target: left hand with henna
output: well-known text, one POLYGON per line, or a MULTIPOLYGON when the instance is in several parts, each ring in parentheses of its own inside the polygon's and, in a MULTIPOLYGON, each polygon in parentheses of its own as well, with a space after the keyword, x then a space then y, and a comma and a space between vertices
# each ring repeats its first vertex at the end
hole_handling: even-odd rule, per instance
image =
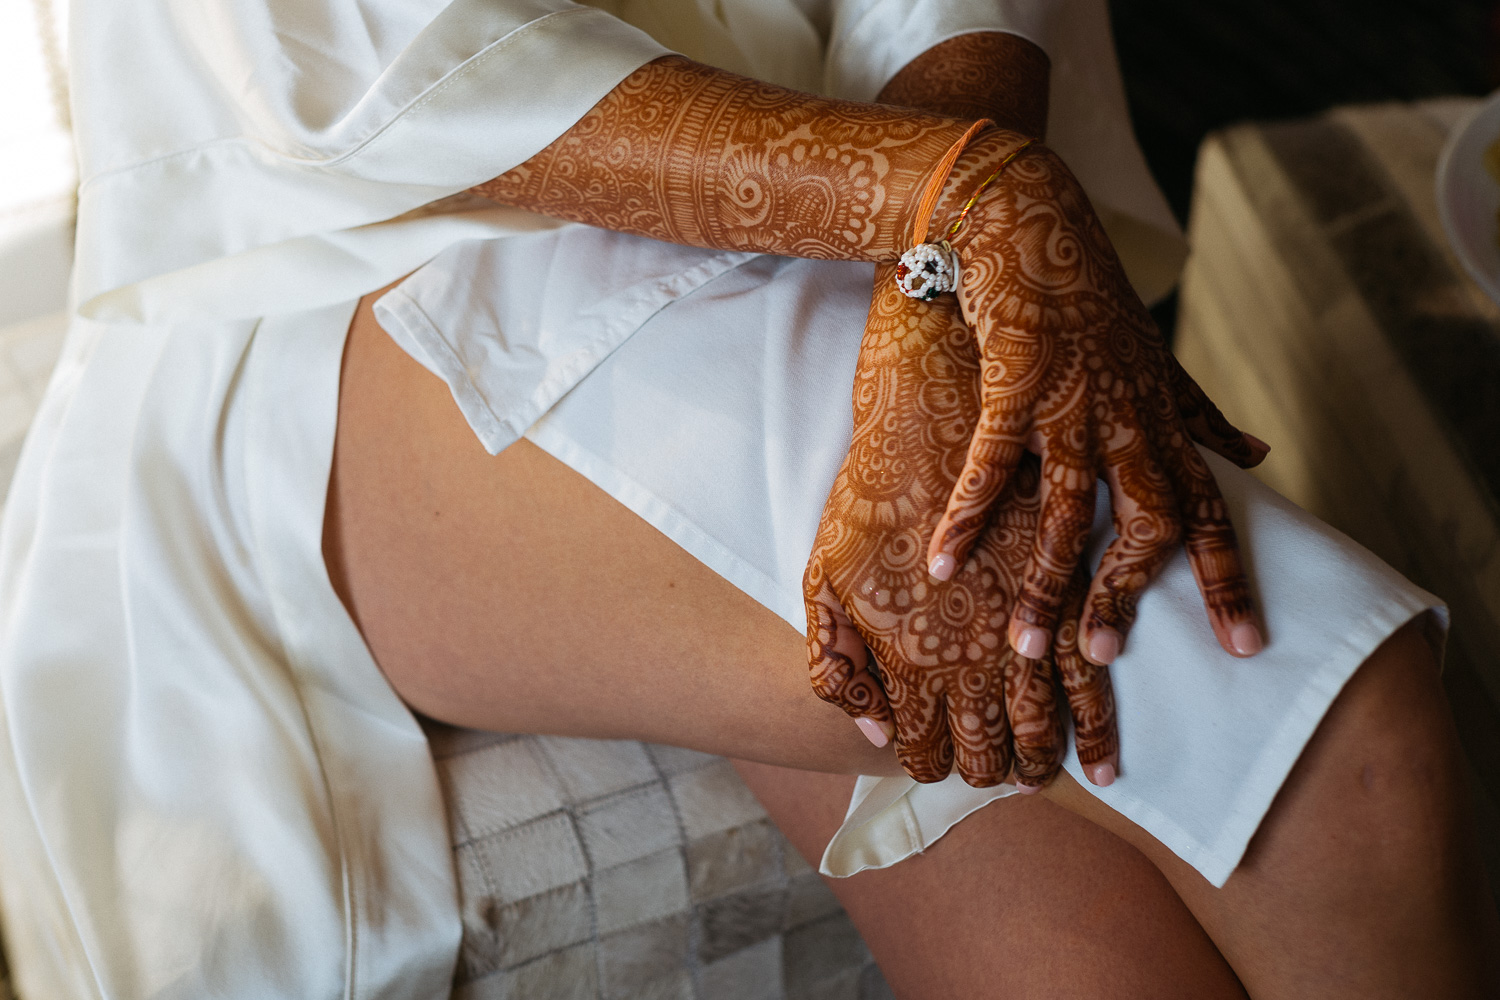
MULTIPOLYGON (((1039 656, 1053 637, 1079 643, 1095 663, 1106 664, 1119 652, 1144 585, 1184 539, 1219 643, 1234 656, 1253 655, 1262 642, 1222 498, 1192 442, 1196 440, 1244 468, 1256 465, 1269 449, 1233 427, 1172 357, 1129 283, 1081 187, 1056 155, 1038 145, 993 181, 958 240, 975 267, 966 271, 960 293, 969 317, 984 335, 985 412, 964 473, 927 551, 937 579, 945 579, 962 564, 1025 447, 1043 455, 1048 500, 1027 579, 1008 630, 1012 644, 1039 656), (1119 539, 1107 553, 1090 591, 1079 637, 1060 607, 1092 522, 1094 482, 1100 473, 1111 483, 1119 539)), ((1003 128, 979 138, 957 164, 933 218, 929 238, 941 239, 964 204, 1012 148, 1045 132, 1048 62, 1042 51, 1014 36, 984 31, 944 41, 901 69, 878 99, 946 114, 994 119, 1003 128)))
POLYGON ((958 298, 966 319, 980 332, 983 411, 963 470, 927 551, 933 578, 945 580, 966 562, 1027 449, 1042 456, 1041 522, 1008 630, 1012 646, 1033 658, 1048 650, 1093 523, 1096 480, 1103 477, 1111 488, 1116 533, 1091 584, 1078 625, 1078 646, 1094 663, 1107 664, 1119 653, 1143 588, 1183 540, 1219 643, 1234 656, 1258 653, 1262 640, 1227 509, 1194 439, 1247 468, 1264 457, 1266 446, 1232 428, 1177 363, 1133 290, 1081 186, 1058 156, 1038 142, 1026 148, 992 182, 984 184, 1026 137, 998 128, 977 138, 959 158, 934 214, 933 240, 946 236, 976 191, 982 194, 951 243, 964 264, 958 298))

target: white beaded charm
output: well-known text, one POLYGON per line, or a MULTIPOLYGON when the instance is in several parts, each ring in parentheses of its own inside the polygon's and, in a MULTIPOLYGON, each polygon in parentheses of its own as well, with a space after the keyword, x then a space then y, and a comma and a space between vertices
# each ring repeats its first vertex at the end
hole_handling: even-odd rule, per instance
POLYGON ((929 302, 939 294, 956 290, 959 266, 956 252, 945 244, 921 243, 911 248, 901 255, 896 272, 896 281, 901 291, 909 297, 929 302))

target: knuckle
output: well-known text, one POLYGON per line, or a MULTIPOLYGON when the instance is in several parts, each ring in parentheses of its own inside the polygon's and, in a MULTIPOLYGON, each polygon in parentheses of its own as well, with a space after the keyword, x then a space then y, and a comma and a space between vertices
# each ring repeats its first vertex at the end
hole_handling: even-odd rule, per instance
POLYGON ((1058 673, 1070 702, 1089 697, 1091 693, 1101 688, 1108 689, 1110 682, 1109 667, 1095 664, 1083 657, 1077 647, 1075 631, 1074 643, 1067 648, 1059 651, 1056 657, 1058 673))
MULTIPOLYGON (((1124 633, 1134 620, 1140 587, 1115 586, 1109 584, 1089 600, 1086 618, 1087 627, 1091 630, 1104 627, 1124 633)), ((1144 574, 1137 574, 1142 578, 1141 585, 1144 586, 1144 574)))
POLYGON ((1054 627, 1059 616, 1061 598, 1049 579, 1039 580, 1028 580, 1018 596, 1012 614, 1013 620, 1027 625, 1050 629, 1054 627))
POLYGON ((872 674, 867 671, 862 671, 852 676, 839 692, 844 702, 853 707, 856 713, 884 718, 889 715, 889 702, 884 692, 872 674))
POLYGON ((1033 785, 1044 785, 1056 774, 1058 768, 1055 761, 1050 763, 1032 760, 1022 760, 1018 759, 1014 771, 1018 777, 1033 785))
POLYGON ((1126 525, 1126 530, 1117 541, 1120 562, 1135 563, 1145 567, 1151 567, 1163 560, 1180 544, 1185 536, 1181 517, 1175 509, 1164 507, 1139 514, 1126 525))
POLYGON ((972 787, 983 788, 993 787, 1003 783, 1009 771, 1008 767, 1001 769, 995 760, 967 762, 960 760, 958 770, 965 783, 972 787))
POLYGON ((1182 542, 1185 532, 1182 518, 1175 511, 1163 515, 1161 519, 1159 549, 1166 550, 1174 548, 1182 542))
POLYGON ((823 701, 835 704, 842 708, 848 709, 840 695, 840 689, 816 677, 812 681, 811 686, 816 696, 823 701))
POLYGON ((1196 505, 1198 509, 1190 530, 1186 532, 1186 543, 1190 551, 1208 553, 1221 550, 1228 552, 1237 552, 1237 539, 1232 525, 1227 518, 1227 511, 1221 499, 1210 501, 1205 499, 1196 505))
POLYGON ((815 692, 825 700, 833 701, 841 697, 852 673, 852 665, 848 658, 825 649, 822 655, 814 658, 810 664, 810 682, 815 692))
POLYGON ((947 527, 940 534, 940 548, 962 554, 977 536, 984 522, 983 512, 971 512, 949 515, 947 527))
POLYGON ((1074 669, 1073 661, 1082 658, 1078 651, 1079 632, 1076 612, 1077 608, 1076 600, 1068 599, 1068 613, 1062 616, 1054 634, 1054 661, 1066 681, 1069 669, 1074 669))
POLYGON ((1018 767, 1024 762, 1031 767, 1042 766, 1057 756, 1058 730, 1050 716, 1046 719, 1037 720, 1034 724, 1013 727, 1012 748, 1018 767))
POLYGON ((1176 495, 1164 491, 1143 502, 1139 510, 1128 525, 1130 538, 1138 540, 1143 547, 1160 546, 1182 530, 1176 495))
POLYGON ((955 483, 949 508, 949 513, 957 518, 962 507, 981 502, 982 498, 998 488, 995 483, 999 478, 994 469, 987 463, 970 463, 964 467, 955 483))
POLYGON ((1018 726, 1013 731, 1014 748, 1017 758, 1035 762, 1045 758, 1050 755, 1054 748, 1052 727, 1048 724, 1039 721, 1036 725, 1018 726))
POLYGON ((898 758, 909 776, 920 783, 934 783, 944 780, 952 770, 955 756, 953 744, 946 738, 932 737, 909 744, 900 741, 898 733, 898 758))

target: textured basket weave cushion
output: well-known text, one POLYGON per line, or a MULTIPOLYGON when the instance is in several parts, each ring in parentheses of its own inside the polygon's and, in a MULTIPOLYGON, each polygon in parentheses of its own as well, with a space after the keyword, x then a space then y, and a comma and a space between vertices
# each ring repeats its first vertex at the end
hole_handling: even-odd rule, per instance
MULTIPOLYGON (((874 1000, 891 996, 859 937, 824 882, 780 835, 726 761, 708 755, 632 742, 504 736, 428 724, 427 728, 447 799, 463 910, 463 939, 454 995, 459 998, 729 1000, 874 1000)), ((66 322, 59 314, 0 328, 0 490, 8 484, 21 443, 61 346, 66 322)), ((0 953, 0 1000, 10 998, 9 979, 0 953)))
POLYGON ((875 1000, 891 995, 854 928, 825 884, 779 833, 726 760, 701 753, 635 742, 489 734, 427 724, 447 801, 463 910, 462 951, 453 995, 460 1000, 516 1000, 660 998, 675 1000, 875 1000))

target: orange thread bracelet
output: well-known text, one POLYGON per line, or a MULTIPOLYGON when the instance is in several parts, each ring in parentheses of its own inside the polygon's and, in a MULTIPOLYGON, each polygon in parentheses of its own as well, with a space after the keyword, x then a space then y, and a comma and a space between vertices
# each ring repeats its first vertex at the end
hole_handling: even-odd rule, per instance
POLYGON ((944 185, 958 157, 977 133, 996 125, 991 119, 980 119, 972 124, 948 150, 937 164, 918 203, 912 234, 912 245, 918 245, 926 242, 927 229, 944 185))
POLYGON ((956 159, 973 135, 993 122, 983 120, 975 123, 945 155, 918 204, 918 218, 913 227, 913 246, 901 255, 896 271, 896 283, 904 295, 927 302, 944 292, 956 290, 961 269, 957 254, 949 242, 965 225, 972 209, 988 186, 999 177, 1010 163, 1036 142, 1035 138, 1027 139, 1008 154, 997 168, 976 187, 945 236, 936 243, 925 242, 931 214, 956 159))

